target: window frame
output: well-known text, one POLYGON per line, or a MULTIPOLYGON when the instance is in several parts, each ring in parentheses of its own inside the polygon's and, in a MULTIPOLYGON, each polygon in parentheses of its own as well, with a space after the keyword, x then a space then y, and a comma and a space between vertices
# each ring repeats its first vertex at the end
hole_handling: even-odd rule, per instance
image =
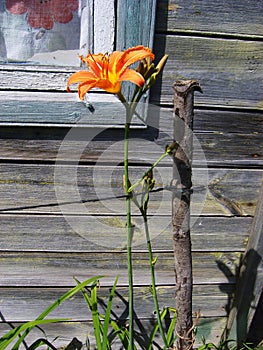
MULTIPOLYGON (((50 100, 54 99, 54 94, 59 94, 59 99, 65 103, 65 111, 67 108, 67 104, 73 100, 77 101, 77 96, 71 97, 65 92, 67 79, 71 74, 79 69, 79 67, 61 66, 36 65, 28 64, 9 63, 0 65, 0 104, 4 103, 6 100, 13 101, 17 106, 17 114, 12 117, 5 117, 5 112, 0 113, 0 125, 10 124, 31 126, 42 125, 46 123, 51 123, 46 118, 44 113, 42 120, 40 115, 35 121, 26 122, 20 115, 19 110, 19 104, 26 100, 30 105, 30 101, 37 101, 48 104, 50 100)), ((156 4, 156 0, 146 0, 142 1, 134 0, 117 0, 114 2, 115 18, 115 32, 113 36, 114 42, 109 44, 116 50, 124 50, 135 45, 143 45, 152 48, 153 44, 156 4)), ((82 26, 88 25, 89 31, 85 33, 81 32, 82 39, 81 46, 84 41, 83 36, 86 35, 87 49, 93 51, 96 46, 98 27, 103 24, 102 19, 94 18, 94 13, 98 18, 99 14, 99 0, 80 0, 82 5, 89 5, 89 12, 82 19, 82 26)), ((101 91, 99 92, 92 92, 90 95, 96 102, 103 101, 104 95, 101 91)), ((68 124, 64 118, 58 120, 53 125, 62 126, 68 124)), ((112 96, 112 102, 116 98, 112 96)))

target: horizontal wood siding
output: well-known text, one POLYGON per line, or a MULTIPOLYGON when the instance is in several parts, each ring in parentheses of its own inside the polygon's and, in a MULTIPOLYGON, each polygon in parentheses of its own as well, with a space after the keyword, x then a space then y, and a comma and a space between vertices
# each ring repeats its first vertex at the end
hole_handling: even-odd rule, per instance
POLYGON ((203 94, 196 94, 196 104, 202 106, 214 106, 240 108, 241 107, 252 109, 262 109, 262 83, 263 43, 258 41, 204 37, 157 34, 155 38, 156 52, 159 58, 161 56, 160 49, 170 55, 170 59, 164 70, 162 84, 157 84, 154 91, 161 91, 161 95, 153 93, 153 100, 161 100, 161 103, 170 103, 173 93, 172 85, 175 80, 182 79, 188 79, 192 77, 198 80, 203 90, 203 94))
MULTIPOLYGON (((1 252, 18 252, 22 251, 27 252, 57 252, 68 253, 72 251, 83 253, 87 253, 96 251, 104 253, 108 251, 123 251, 124 247, 120 247, 117 238, 111 237, 112 245, 114 248, 96 244, 96 236, 101 235, 101 243, 107 239, 108 232, 107 227, 102 225, 104 223, 117 227, 125 224, 125 216, 98 216, 94 217, 90 215, 80 216, 82 215, 67 216, 68 222, 60 214, 34 214, 30 213, 22 215, 2 213, 0 217, 2 231, 12 237, 12 240, 7 240, 4 234, 0 236, 1 252), (70 225, 71 222, 75 222, 79 230, 77 234, 70 225)), ((229 247, 225 244, 226 240, 231 241, 231 247, 237 252, 242 252, 246 244, 248 231, 251 223, 251 217, 202 216, 198 217, 192 216, 192 248, 194 252, 229 252, 229 247)), ((152 244, 156 252, 169 252, 171 248, 170 221, 170 216, 158 216, 153 222, 151 233, 153 234, 152 244), (158 232, 157 221, 163 228, 162 233, 158 232)), ((134 247, 134 251, 146 250, 146 243, 142 235, 142 240, 134 247)), ((133 222, 138 226, 141 221, 138 217, 134 217, 133 222)))
POLYGON ((158 0, 156 30, 166 32, 182 32, 182 34, 187 34, 192 32, 196 32, 201 34, 225 36, 233 36, 241 38, 244 36, 256 39, 262 38, 263 34, 263 26, 259 14, 262 10, 262 4, 256 0, 240 0, 237 4, 234 0, 223 2, 219 0, 201 0, 189 0, 186 2, 183 0, 158 0))
MULTIPOLYGON (((116 276, 120 276, 113 311, 124 320, 127 316, 127 277, 125 243, 125 208, 122 185, 122 145, 124 122, 122 108, 113 96, 94 92, 88 96, 95 112, 77 100, 76 93, 69 94, 65 92, 67 78, 76 68, 65 68, 1 65, 0 70, 0 220, 1 224, 0 247, 0 336, 10 328, 8 322, 14 325, 34 318, 56 299, 75 284, 73 276, 83 280, 98 274, 103 274, 99 296, 105 301, 116 276), (72 126, 77 124, 73 134, 68 134, 72 126), (77 173, 77 188, 73 181, 77 173), (121 198, 112 200, 112 194, 121 198)), ((235 289, 241 256, 245 251, 262 181, 263 150, 262 77, 263 64, 262 45, 263 29, 261 17, 262 5, 258 0, 225 1, 215 0, 157 0, 154 50, 158 58, 168 52, 169 59, 161 77, 151 92, 149 122, 153 128, 145 128, 137 119, 131 129, 131 179, 135 180, 154 162, 172 138, 173 118, 173 82, 178 79, 198 79, 204 94, 195 93, 193 184, 194 188, 191 210, 194 281, 193 309, 201 315, 198 325, 197 345, 203 336, 209 341, 217 343, 224 329, 235 289)), ((172 161, 168 156, 156 170, 156 191, 151 194, 149 223, 153 240, 154 255, 159 257, 156 266, 160 306, 174 306, 174 274, 171 229, 171 192, 169 188, 172 172, 172 161)), ((149 290, 150 278, 147 266, 147 251, 139 213, 135 211, 133 222, 136 228, 134 237, 135 303, 136 316, 141 323, 144 335, 148 334, 154 319, 154 308, 149 290)), ((57 347, 67 345, 75 336, 84 343, 88 334, 93 345, 91 319, 80 294, 57 309, 51 316, 72 318, 70 322, 42 327, 51 339, 58 337, 55 343, 57 347)), ((120 29, 119 37, 122 47, 126 45, 120 29)), ((31 339, 37 336, 32 332, 31 339)))

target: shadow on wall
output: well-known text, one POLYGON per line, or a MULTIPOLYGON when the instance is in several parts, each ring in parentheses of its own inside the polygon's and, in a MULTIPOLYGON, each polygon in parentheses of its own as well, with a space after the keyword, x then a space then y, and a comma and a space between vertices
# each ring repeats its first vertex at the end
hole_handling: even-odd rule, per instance
MULTIPOLYGON (((158 62, 166 53, 166 35, 157 35, 160 34, 156 29, 155 31, 154 42, 153 51, 155 55, 155 62, 158 62)), ((164 0, 162 1, 157 1, 156 15, 155 24, 156 22, 155 27, 158 27, 157 22, 158 22, 158 18, 161 18, 163 22, 162 21, 162 26, 165 32, 167 30, 168 14, 168 0, 164 0), (162 16, 158 16, 161 12, 162 16)), ((151 89, 151 93, 150 102, 153 98, 154 96, 154 101, 152 101, 156 104, 160 103, 161 92, 162 80, 162 73, 158 78, 157 82, 154 85, 151 89)), ((169 62, 169 57, 168 59, 168 64, 169 62)), ((171 88, 172 90, 172 85, 171 88)))
POLYGON ((262 329, 263 321, 263 289, 261 293, 261 294, 257 307, 254 317, 250 326, 249 333, 248 332, 247 342, 249 343, 253 343, 254 346, 257 346, 263 339, 262 329))
POLYGON ((223 284, 220 288, 221 291, 228 294, 228 301, 225 307, 229 318, 229 322, 222 336, 222 340, 226 340, 231 332, 233 319, 231 321, 231 315, 235 315, 236 331, 236 339, 238 344, 241 344, 245 342, 256 344, 262 340, 262 329, 257 331, 258 326, 262 320, 262 294, 254 318, 250 326, 249 334, 248 332, 249 326, 249 314, 256 296, 254 293, 258 267, 261 262, 262 258, 254 249, 250 249, 243 258, 240 265, 236 269, 235 274, 230 270, 228 266, 221 261, 217 261, 218 268, 223 272, 231 283, 236 278, 237 283, 235 292, 228 291, 223 284))

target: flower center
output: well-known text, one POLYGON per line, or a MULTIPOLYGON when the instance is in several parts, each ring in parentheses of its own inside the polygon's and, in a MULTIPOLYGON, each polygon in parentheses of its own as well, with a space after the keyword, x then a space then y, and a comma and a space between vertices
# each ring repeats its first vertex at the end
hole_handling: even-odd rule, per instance
POLYGON ((109 55, 106 53, 102 58, 102 69, 101 73, 103 78, 106 79, 108 79, 108 73, 109 59, 109 55))

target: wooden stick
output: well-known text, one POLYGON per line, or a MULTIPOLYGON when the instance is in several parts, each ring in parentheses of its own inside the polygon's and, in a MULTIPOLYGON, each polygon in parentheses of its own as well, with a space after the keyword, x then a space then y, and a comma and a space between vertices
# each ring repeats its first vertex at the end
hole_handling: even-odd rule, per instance
POLYGON ((177 321, 175 330, 178 336, 176 344, 176 348, 181 350, 192 349, 194 340, 193 335, 192 306, 192 264, 191 249, 190 226, 190 202, 192 187, 192 165, 193 137, 192 133, 193 127, 193 112, 194 90, 202 91, 199 85, 195 80, 189 80, 187 81, 177 81, 174 85, 174 140, 178 142, 179 146, 174 154, 173 179, 173 186, 181 190, 181 195, 178 196, 178 190, 173 193, 172 206, 172 218, 173 232, 175 273, 176 289, 176 299, 177 321))

